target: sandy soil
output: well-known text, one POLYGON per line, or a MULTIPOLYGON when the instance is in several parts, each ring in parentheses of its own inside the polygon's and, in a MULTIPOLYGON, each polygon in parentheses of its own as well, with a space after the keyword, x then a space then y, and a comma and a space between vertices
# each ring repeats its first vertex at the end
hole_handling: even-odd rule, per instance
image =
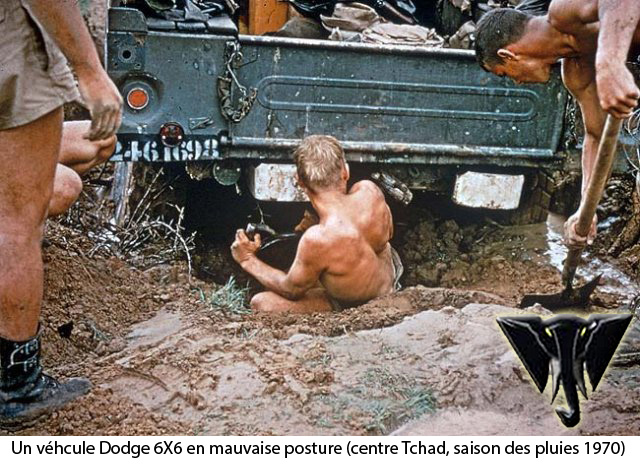
MULTIPOLYGON (((91 394, 22 433, 27 434, 297 434, 510 434, 516 425, 518 434, 640 433, 640 389, 637 385, 640 333, 636 320, 622 351, 632 360, 610 370, 599 390, 582 403, 584 422, 571 432, 561 426, 549 404, 550 394, 539 394, 496 325, 497 315, 520 313, 514 306, 525 291, 556 291, 560 278, 548 245, 553 229, 543 225, 524 227, 502 227, 490 224, 467 227, 461 234, 453 221, 427 216, 408 229, 400 249, 406 260, 408 289, 345 312, 299 316, 258 316, 232 313, 211 304, 208 297, 221 286, 187 277, 185 263, 159 265, 143 271, 113 257, 91 256, 92 240, 54 222, 48 229, 52 244, 45 249, 46 273, 46 298, 43 312, 45 363, 52 373, 61 377, 87 375, 95 385, 91 394), (430 255, 440 256, 443 272, 433 281, 420 278, 438 266, 430 255), (463 247, 465 235, 474 239, 463 247), (444 228, 453 235, 439 235, 444 228)), ((613 278, 610 292, 600 292, 598 309, 623 307, 628 299, 618 292, 613 278)), ((542 309, 531 309, 526 312, 549 313, 542 309)))

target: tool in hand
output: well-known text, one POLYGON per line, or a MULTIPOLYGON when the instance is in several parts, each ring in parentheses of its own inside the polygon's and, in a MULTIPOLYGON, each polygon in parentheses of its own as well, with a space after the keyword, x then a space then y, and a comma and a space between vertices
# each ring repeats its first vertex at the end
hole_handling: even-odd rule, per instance
MULTIPOLYGON (((261 251, 272 248, 273 246, 282 242, 295 242, 294 246, 296 246, 302 234, 298 232, 277 233, 275 230, 265 223, 248 223, 245 231, 248 238, 253 241, 256 234, 261 234, 262 242, 260 249, 261 251)), ((295 251, 295 247, 292 249, 295 251)))
POLYGON ((263 239, 266 236, 274 236, 277 234, 275 230, 268 225, 264 223, 248 223, 245 231, 248 238, 253 241, 256 233, 260 234, 263 239))
MULTIPOLYGON (((610 175, 615 155, 618 137, 622 122, 608 114, 599 145, 594 169, 586 191, 582 199, 578 212, 578 220, 575 226, 575 230, 578 235, 586 237, 590 230, 597 206, 602 196, 607 181, 610 175)), ((565 288, 559 293, 548 295, 525 295, 520 304, 521 309, 538 303, 549 310, 569 307, 585 307, 589 302, 590 296, 598 285, 601 274, 581 287, 573 288, 573 281, 580 261, 584 246, 570 246, 563 266, 562 279, 565 288)))
POLYGON ((371 175, 372 179, 378 182, 381 188, 394 199, 407 205, 413 200, 413 194, 407 185, 394 176, 384 172, 376 172, 371 175))

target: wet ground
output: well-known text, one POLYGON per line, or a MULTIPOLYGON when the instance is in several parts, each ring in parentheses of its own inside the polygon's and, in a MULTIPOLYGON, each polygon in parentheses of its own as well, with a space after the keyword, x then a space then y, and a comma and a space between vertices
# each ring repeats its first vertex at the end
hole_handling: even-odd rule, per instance
MULTIPOLYGON (((564 252, 560 239, 561 219, 553 215, 546 224, 504 227, 489 220, 462 221, 442 211, 414 206, 407 212, 398 212, 396 245, 405 262, 404 290, 351 310, 330 314, 254 316, 246 311, 246 279, 228 260, 228 242, 223 235, 201 247, 194 259, 204 271, 189 279, 184 261, 141 269, 114 257, 89 253, 95 249, 90 238, 53 222, 48 229, 52 244, 46 248, 46 298, 44 308, 44 362, 56 376, 86 375, 95 385, 90 395, 23 433, 32 434, 491 434, 640 434, 640 327, 635 319, 617 358, 596 392, 582 402, 583 422, 571 431, 561 426, 550 404, 549 387, 541 396, 494 321, 497 316, 521 313, 516 307, 523 294, 559 291, 559 268, 564 252), (233 272, 236 283, 221 285, 233 272)), ((612 263, 591 257, 580 273, 585 278, 604 271, 604 284, 597 292, 591 312, 626 312, 639 287, 612 263)), ((530 308, 525 312, 551 315, 542 308, 530 308)))

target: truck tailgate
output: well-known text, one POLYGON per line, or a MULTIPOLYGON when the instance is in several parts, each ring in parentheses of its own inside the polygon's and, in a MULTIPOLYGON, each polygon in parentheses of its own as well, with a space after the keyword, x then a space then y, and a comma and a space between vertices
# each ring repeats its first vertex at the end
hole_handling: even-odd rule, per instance
POLYGON ((492 157, 532 159, 552 158, 557 150, 561 134, 566 95, 558 73, 554 73, 551 82, 544 84, 521 86, 483 71, 475 61, 473 52, 460 50, 360 44, 324 41, 247 36, 239 36, 244 61, 235 72, 241 84, 258 89, 256 102, 244 119, 230 126, 230 142, 233 147, 249 149, 243 154, 255 158, 254 148, 262 157, 279 158, 285 149, 293 147, 304 135, 324 133, 337 135, 343 143, 349 158, 364 162, 425 163, 442 163, 444 158, 462 162, 492 157))

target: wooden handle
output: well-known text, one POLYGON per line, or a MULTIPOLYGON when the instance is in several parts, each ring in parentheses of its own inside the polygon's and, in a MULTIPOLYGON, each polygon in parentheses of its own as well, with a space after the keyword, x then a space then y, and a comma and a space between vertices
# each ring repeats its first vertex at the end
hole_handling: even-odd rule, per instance
POLYGON ((589 184, 580 204, 579 213, 579 217, 576 226, 576 233, 582 236, 587 236, 591 228, 592 221, 610 175, 615 156, 618 138, 622 122, 623 121, 608 115, 605 123, 604 128, 598 148, 596 161, 589 184))
MULTIPOLYGON (((591 228, 592 221, 610 175, 615 156, 618 138, 622 122, 621 120, 608 115, 605 123, 603 132, 599 143, 596 161, 587 189, 582 198, 578 213, 578 220, 576 224, 576 233, 581 236, 587 236, 591 228)), ((583 247, 579 248, 570 248, 564 264, 562 276, 566 289, 570 289, 580 260, 583 247)))

